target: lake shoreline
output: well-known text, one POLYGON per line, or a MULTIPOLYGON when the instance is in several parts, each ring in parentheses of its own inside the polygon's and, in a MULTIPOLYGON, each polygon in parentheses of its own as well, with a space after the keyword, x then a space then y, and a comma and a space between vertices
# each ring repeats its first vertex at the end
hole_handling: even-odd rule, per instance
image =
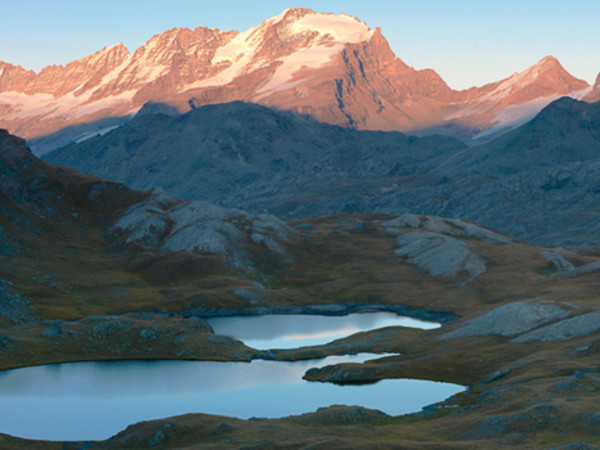
POLYGON ((275 315, 279 314, 286 315, 311 315, 334 316, 342 316, 357 313, 380 312, 392 312, 399 315, 421 320, 428 321, 438 322, 443 325, 448 324, 460 319, 460 316, 452 312, 444 311, 429 310, 424 308, 390 304, 370 304, 348 303, 340 303, 336 304, 323 304, 296 306, 240 308, 212 310, 202 309, 198 308, 187 311, 181 314, 184 317, 195 317, 203 319, 222 317, 242 316, 275 315))

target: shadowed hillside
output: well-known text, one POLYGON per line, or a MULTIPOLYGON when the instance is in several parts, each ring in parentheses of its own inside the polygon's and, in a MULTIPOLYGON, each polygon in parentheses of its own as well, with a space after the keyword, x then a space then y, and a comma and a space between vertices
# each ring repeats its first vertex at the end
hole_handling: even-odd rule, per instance
POLYGON ((225 206, 272 213, 282 218, 298 218, 327 214, 377 211, 394 214, 412 212, 470 219, 539 244, 592 244, 600 241, 599 203, 595 200, 600 184, 600 105, 563 98, 549 105, 533 121, 483 146, 467 148, 457 140, 439 136, 417 138, 395 133, 354 131, 317 123, 250 104, 235 103, 203 107, 181 116, 144 115, 108 134, 66 147, 48 155, 47 160, 145 189, 160 185, 169 193, 189 199, 201 199, 225 206))
POLYGON ((438 136, 419 138, 406 136, 400 133, 357 131, 319 123, 286 113, 280 113, 258 105, 235 102, 227 104, 206 106, 177 117, 148 114, 142 115, 108 134, 60 149, 45 156, 46 160, 109 179, 122 181, 135 188, 146 189, 160 186, 172 195, 191 200, 203 199, 230 207, 270 209, 269 205, 303 192, 310 192, 316 188, 333 187, 338 183, 391 178, 425 172, 434 167, 450 154, 464 148, 464 144, 457 139, 438 136))
POLYGON ((470 389, 414 415, 394 417, 357 407, 333 406, 303 415, 280 419, 247 421, 207 415, 188 415, 137 424, 103 442, 66 443, 24 440, 0 434, 0 446, 10 448, 135 447, 238 446, 263 444, 268 429, 271 445, 369 445, 364 433, 376 433, 383 447, 400 446, 423 448, 423 441, 434 447, 540 446, 577 439, 598 444, 595 422, 600 381, 595 367, 600 346, 597 295, 598 251, 592 249, 542 248, 466 220, 418 215, 361 214, 321 216, 284 223, 274 217, 218 207, 201 201, 185 202, 158 190, 144 193, 43 162, 32 156, 22 140, 4 133, 0 133, 0 223, 0 351, 2 368, 82 360, 182 359, 244 361, 259 359, 291 361, 360 352, 399 353, 360 364, 340 364, 307 371, 303 377, 316 382, 363 383, 388 378, 420 378, 466 384, 470 389), (442 328, 426 331, 394 326, 355 334, 324 345, 288 350, 259 351, 224 336, 215 335, 202 318, 234 314, 303 313, 339 314, 368 310, 390 311, 442 322, 442 328))

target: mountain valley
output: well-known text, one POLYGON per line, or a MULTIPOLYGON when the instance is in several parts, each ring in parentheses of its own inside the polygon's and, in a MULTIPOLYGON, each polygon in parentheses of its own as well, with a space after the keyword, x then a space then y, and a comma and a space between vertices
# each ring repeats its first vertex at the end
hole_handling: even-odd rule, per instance
MULTIPOLYGON (((426 412, 395 418, 352 407, 333 407, 299 417, 259 422, 191 415, 133 426, 107 441, 63 445, 95 445, 106 448, 130 445, 147 446, 161 428, 161 447, 233 442, 240 446, 256 442, 265 425, 274 429, 272 445, 280 445, 291 436, 301 446, 336 439, 343 447, 368 427, 385 434, 391 431, 405 437, 392 441, 409 447, 424 437, 435 446, 450 439, 454 446, 515 442, 531 445, 576 434, 594 443, 597 437, 586 424, 593 413, 598 382, 593 366, 598 346, 595 302, 600 253, 592 249, 542 248, 464 220, 414 215, 352 214, 313 217, 284 223, 272 216, 250 214, 197 202, 182 202, 158 190, 144 193, 42 162, 30 153, 22 140, 3 133, 0 143, 2 170, 2 264, 2 368, 88 359, 164 359, 252 360, 256 358, 289 360, 315 358, 346 352, 400 352, 403 356, 356 365, 330 367, 305 374, 309 379, 333 382, 365 382, 390 377, 413 377, 448 381, 472 386, 469 390, 426 412), (388 310, 445 323, 440 329, 427 331, 394 327, 362 333, 322 346, 283 351, 258 351, 223 336, 215 336, 202 319, 216 315, 275 311, 316 312, 328 310, 336 314, 364 310, 388 310), (212 420, 235 424, 235 431, 214 435, 212 420), (487 314, 504 316, 502 330, 486 329, 487 314), (327 427, 311 438, 303 431, 322 421, 325 414, 327 427), (571 321, 590 322, 585 328, 572 329, 571 321), (532 320, 523 326, 516 318, 523 314, 532 320), (195 431, 180 432, 190 420, 195 431), (544 425, 526 425, 544 416, 544 425), (586 389, 586 396, 576 401, 571 398, 586 389), (513 415, 515 407, 524 412, 523 419, 513 415), (504 424, 500 429, 490 424, 497 419, 504 424), (532 385, 530 372, 539 374, 532 385), (346 437, 336 435, 341 426, 346 437), (581 418, 573 425, 573 414, 581 418)), ((1 435, 1 444, 13 448, 59 448, 64 443, 21 440, 1 435)))
MULTIPOLYGON (((243 32, 206 28, 174 28, 156 35, 131 53, 121 42, 63 66, 47 66, 37 73, 0 60, 0 399, 12 388, 1 384, 12 376, 22 394, 29 379, 15 371, 43 366, 58 380, 65 365, 89 361, 110 372, 111 365, 200 362, 219 364, 306 363, 294 382, 350 390, 392 380, 425 380, 457 384, 452 396, 409 414, 370 409, 369 405, 328 403, 295 415, 225 417, 196 405, 181 412, 142 417, 106 439, 32 438, 0 427, 0 449, 176 448, 594 448, 600 446, 600 319, 600 74, 593 86, 573 76, 552 55, 502 80, 464 90, 453 90, 433 69, 415 70, 395 55, 379 28, 372 29, 356 17, 293 7, 243 32), (361 313, 389 313, 432 323, 422 329, 397 325, 345 330, 342 338, 319 331, 285 330, 297 338, 328 337, 327 344, 265 348, 219 330, 212 320, 249 318, 346 316, 361 313)), ((183 382, 166 369, 159 381, 166 391, 177 391, 183 382)), ((16 405, 1 414, 32 420, 16 405)), ((209 376, 197 376, 192 383, 211 386, 209 376)))

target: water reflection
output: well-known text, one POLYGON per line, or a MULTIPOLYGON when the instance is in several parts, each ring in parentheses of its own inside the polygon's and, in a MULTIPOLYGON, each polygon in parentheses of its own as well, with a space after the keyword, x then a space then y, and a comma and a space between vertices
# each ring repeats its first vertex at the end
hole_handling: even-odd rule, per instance
POLYGON ((217 334, 228 336, 241 340, 248 346, 258 349, 285 349, 324 344, 355 333, 390 326, 400 326, 425 329, 438 328, 440 324, 433 322, 428 322, 397 315, 389 312, 376 312, 374 313, 359 313, 342 316, 290 315, 274 315, 214 318, 206 320, 212 327, 217 334))
POLYGON ((345 361, 358 362, 380 356, 368 354, 352 356, 337 356, 318 361, 282 362, 256 360, 251 363, 232 363, 180 361, 84 363, 75 363, 27 368, 0 372, 0 432, 29 438, 63 440, 104 439, 121 430, 131 423, 193 412, 227 415, 241 418, 258 417, 279 417, 313 411, 320 407, 335 404, 359 405, 380 410, 396 415, 420 410, 424 406, 444 399, 462 390, 458 385, 415 380, 386 380, 373 385, 341 387, 325 383, 308 383, 300 378, 308 368, 345 361))

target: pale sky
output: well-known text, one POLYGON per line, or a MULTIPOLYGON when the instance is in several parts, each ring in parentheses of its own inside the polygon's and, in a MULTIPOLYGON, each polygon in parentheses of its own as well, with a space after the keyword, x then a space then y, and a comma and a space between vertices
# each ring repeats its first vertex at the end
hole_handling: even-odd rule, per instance
POLYGON ((122 41, 131 52, 153 36, 173 27, 189 27, 206 26, 223 30, 246 30, 290 7, 306 7, 319 12, 345 13, 356 16, 372 28, 380 27, 395 54, 409 65, 417 69, 432 68, 453 88, 462 89, 499 80, 529 67, 547 55, 554 55, 571 74, 592 84, 600 70, 600 0, 409 0, 322 0, 318 1, 252 0, 0 0, 3 22, 0 32, 0 60, 38 71, 45 65, 66 63, 122 41))

